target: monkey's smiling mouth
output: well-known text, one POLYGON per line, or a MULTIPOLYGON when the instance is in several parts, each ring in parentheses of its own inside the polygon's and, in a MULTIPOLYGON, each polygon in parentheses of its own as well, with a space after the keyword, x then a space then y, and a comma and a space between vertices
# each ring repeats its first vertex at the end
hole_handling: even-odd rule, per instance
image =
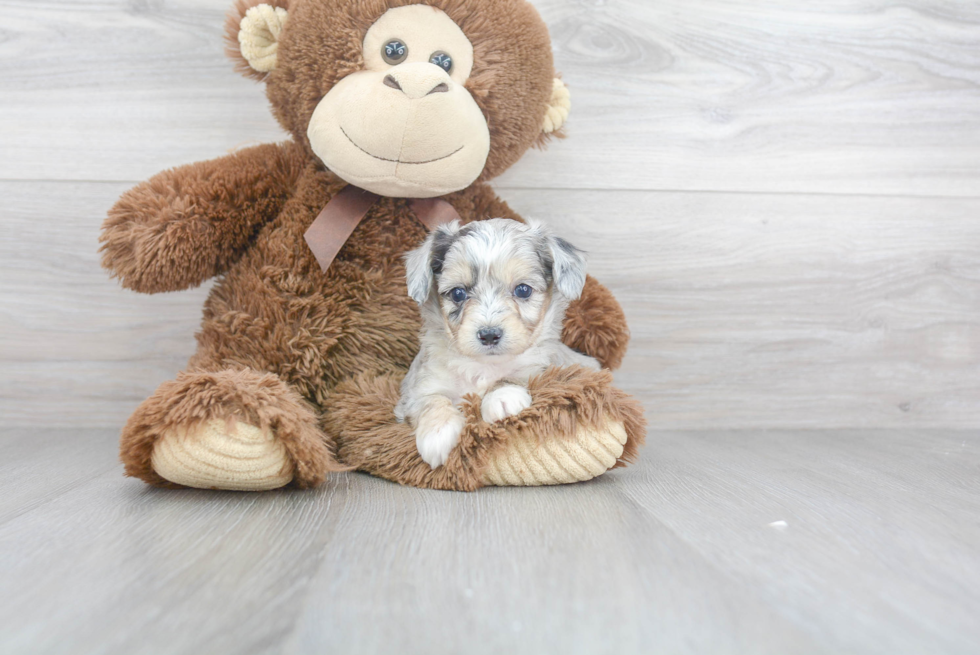
POLYGON ((347 133, 341 125, 340 129, 349 142, 362 152, 373 158, 383 161, 402 164, 409 164, 413 165, 420 164, 427 164, 446 159, 461 151, 466 146, 462 145, 452 152, 446 155, 432 159, 423 161, 408 161, 386 158, 375 155, 369 152, 357 144, 347 133))

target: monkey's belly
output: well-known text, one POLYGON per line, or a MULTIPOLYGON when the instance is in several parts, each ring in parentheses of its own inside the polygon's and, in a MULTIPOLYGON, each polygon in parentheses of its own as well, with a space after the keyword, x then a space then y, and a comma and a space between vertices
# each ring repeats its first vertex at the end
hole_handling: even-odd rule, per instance
POLYGON ((320 404, 333 385, 355 374, 365 372, 388 372, 408 368, 418 349, 419 313, 416 305, 407 295, 403 273, 391 275, 391 269, 364 269, 348 266, 343 277, 335 273, 314 281, 299 277, 299 271, 287 271, 275 266, 237 266, 216 284, 207 301, 201 330, 197 335, 199 350, 190 363, 192 368, 212 370, 241 366, 274 373, 295 386, 311 400, 320 404))
POLYGON ((321 404, 332 385, 361 372, 388 372, 408 368, 418 349, 419 312, 406 289, 403 254, 425 239, 425 230, 403 201, 382 197, 357 227, 325 274, 321 271, 303 235, 316 216, 316 208, 322 208, 343 185, 327 172, 311 171, 299 182, 297 195, 288 201, 279 216, 258 233, 252 246, 215 285, 205 307, 198 352, 191 361, 192 367, 214 369, 241 366, 275 373, 313 401, 321 404))

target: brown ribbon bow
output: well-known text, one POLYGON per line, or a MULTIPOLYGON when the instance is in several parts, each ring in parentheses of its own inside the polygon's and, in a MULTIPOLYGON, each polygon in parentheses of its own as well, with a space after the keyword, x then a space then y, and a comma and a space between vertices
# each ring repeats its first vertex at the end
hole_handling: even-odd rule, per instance
MULTIPOLYGON (((307 243, 321 267, 322 271, 326 271, 350 236, 380 196, 352 185, 348 185, 331 199, 307 230, 304 236, 307 243)), ((446 201, 439 198, 410 199, 409 204, 411 209, 421 223, 431 231, 444 224, 460 218, 455 209, 446 201)))

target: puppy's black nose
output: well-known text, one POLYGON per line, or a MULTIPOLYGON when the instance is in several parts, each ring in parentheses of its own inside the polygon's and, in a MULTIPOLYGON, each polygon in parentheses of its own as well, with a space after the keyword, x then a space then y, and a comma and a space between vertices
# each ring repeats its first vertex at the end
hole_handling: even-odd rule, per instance
POLYGON ((496 327, 491 328, 483 328, 479 330, 477 335, 481 343, 486 346, 496 345, 501 339, 503 335, 503 329, 496 327))

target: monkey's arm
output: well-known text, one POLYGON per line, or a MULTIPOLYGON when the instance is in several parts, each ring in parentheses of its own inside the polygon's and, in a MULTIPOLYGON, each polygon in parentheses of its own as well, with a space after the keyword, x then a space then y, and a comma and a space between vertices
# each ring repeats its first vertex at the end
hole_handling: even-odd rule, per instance
POLYGON ((603 368, 614 369, 619 367, 626 352, 630 336, 625 316, 618 302, 609 290, 588 275, 582 294, 578 300, 572 302, 567 310, 563 328, 562 339, 564 343, 574 349, 597 359, 603 368))
POLYGON ((102 265, 119 278, 124 287, 148 294, 189 288, 225 271, 241 256, 257 229, 278 214, 291 193, 306 161, 296 143, 288 142, 283 144, 268 144, 245 149, 221 158, 188 165, 162 172, 125 193, 110 211, 102 227, 101 241, 102 265))
MULTIPOLYGON (((624 313, 611 292, 592 277, 588 275, 581 297, 570 305, 567 311, 563 329, 562 341, 575 350, 597 359, 603 368, 614 369, 619 367, 626 352, 630 336, 624 313)), ((490 218, 509 218, 523 221, 521 217, 515 212, 486 185, 475 185, 473 194, 467 198, 447 198, 466 220, 482 220, 490 218)))

